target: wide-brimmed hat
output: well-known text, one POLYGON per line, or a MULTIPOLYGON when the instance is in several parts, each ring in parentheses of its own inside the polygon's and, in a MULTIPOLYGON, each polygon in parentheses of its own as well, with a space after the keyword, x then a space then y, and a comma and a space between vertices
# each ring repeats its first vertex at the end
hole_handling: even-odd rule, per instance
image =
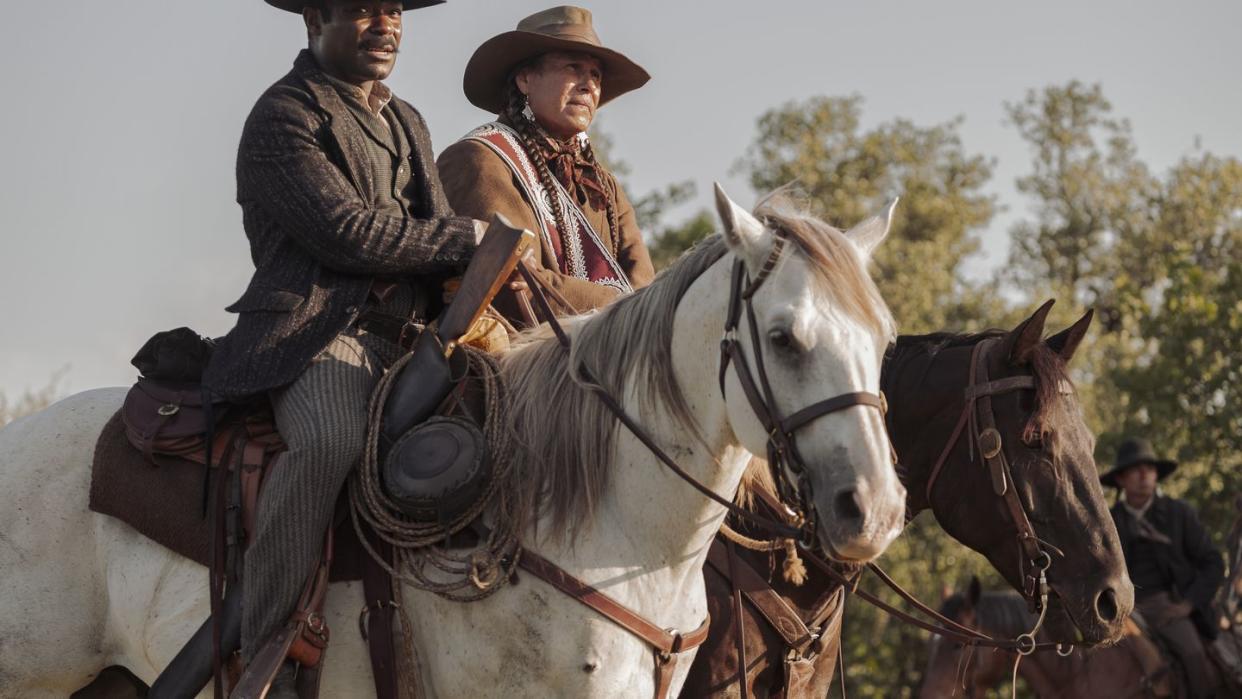
POLYGON ((505 32, 491 38, 478 47, 467 64, 463 80, 465 94, 471 103, 491 113, 500 113, 505 107, 507 82, 513 69, 523 62, 548 52, 565 51, 586 53, 599 59, 603 68, 600 105, 643 85, 651 78, 646 70, 621 53, 603 46, 593 27, 591 11, 573 6, 559 6, 530 15, 519 22, 516 30, 505 32))
MULTIPOLYGON (((301 14, 306 5, 310 4, 310 0, 264 0, 270 5, 280 9, 301 14)), ((418 9, 444 3, 447 0, 403 0, 402 4, 404 10, 418 9)))
POLYGON ((1114 466, 1107 472, 1100 476, 1100 481, 1103 485, 1119 488, 1116 477, 1131 466, 1145 463, 1154 465, 1157 470, 1157 481, 1162 480, 1177 468, 1177 462, 1172 460, 1158 458, 1149 440, 1138 438, 1131 438, 1124 441, 1119 448, 1114 466))

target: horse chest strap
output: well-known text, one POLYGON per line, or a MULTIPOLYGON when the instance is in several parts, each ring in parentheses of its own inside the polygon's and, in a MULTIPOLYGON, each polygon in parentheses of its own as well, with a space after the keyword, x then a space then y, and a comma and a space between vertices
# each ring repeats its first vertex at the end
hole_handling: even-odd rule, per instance
POLYGON ((675 630, 666 630, 630 608, 539 555, 524 548, 517 565, 646 642, 655 651, 656 697, 662 699, 668 695, 678 654, 698 647, 707 640, 710 616, 695 630, 684 634, 675 630))

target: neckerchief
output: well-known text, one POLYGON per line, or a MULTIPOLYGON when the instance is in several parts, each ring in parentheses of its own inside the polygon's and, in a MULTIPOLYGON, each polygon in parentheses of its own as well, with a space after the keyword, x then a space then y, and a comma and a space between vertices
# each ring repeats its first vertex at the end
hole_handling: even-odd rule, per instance
POLYGON ((597 165, 586 158, 583 152, 582 140, 576 137, 567 142, 559 141, 546 137, 537 141, 542 155, 555 178, 569 191, 573 193, 580 206, 588 204, 595 210, 606 210, 606 194, 602 184, 603 179, 597 165))

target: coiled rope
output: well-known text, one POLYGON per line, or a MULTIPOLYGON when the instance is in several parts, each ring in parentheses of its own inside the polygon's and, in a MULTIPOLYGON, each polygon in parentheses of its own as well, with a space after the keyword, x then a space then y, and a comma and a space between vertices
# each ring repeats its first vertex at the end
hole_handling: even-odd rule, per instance
MULTIPOLYGON (((456 350, 467 357, 467 369, 449 396, 459 396, 457 409, 468 412, 460 403, 460 392, 468 381, 476 381, 482 390, 484 413, 481 422, 491 462, 491 475, 480 498, 468 509, 450 520, 432 523, 416 521, 406 515, 383 491, 380 472, 379 445, 381 417, 390 389, 413 353, 407 354, 387 371, 374 392, 369 407, 369 431, 362 463, 352 474, 349 484, 351 521, 364 550, 396 580, 454 601, 469 602, 491 596, 507 582, 518 565, 520 542, 514 527, 516 502, 506 493, 513 462, 512 434, 503 414, 506 391, 496 357, 468 345, 459 345, 456 350), (447 545, 452 536, 465 530, 474 520, 486 515, 488 532, 475 548, 452 550, 447 545), (362 524, 367 524, 377 537, 393 546, 393 565, 389 565, 375 550, 362 524)), ((400 585, 393 586, 399 596, 400 585)))

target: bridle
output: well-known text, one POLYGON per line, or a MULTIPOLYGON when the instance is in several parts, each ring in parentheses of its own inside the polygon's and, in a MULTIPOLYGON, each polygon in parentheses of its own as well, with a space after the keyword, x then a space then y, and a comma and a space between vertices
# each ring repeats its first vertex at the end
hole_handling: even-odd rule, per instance
POLYGON ((779 228, 775 230, 772 249, 753 279, 740 258, 733 265, 728 308, 720 350, 719 381, 722 397, 726 396, 726 379, 728 368, 732 366, 752 410, 767 433, 766 451, 767 461, 782 501, 799 503, 794 519, 802 524, 802 536, 797 540, 805 548, 812 547, 816 541, 815 514, 812 489, 808 471, 796 443, 795 432, 823 416, 855 406, 870 406, 884 413, 887 407, 883 395, 862 391, 846 393, 814 403, 784 418, 778 410, 764 364, 761 339, 752 301, 754 295, 776 266, 784 251, 785 239, 779 228), (755 361, 757 383, 736 334, 744 305, 755 361), (790 477, 791 470, 796 481, 790 477))
MULTIPOLYGON (((807 470, 794 440, 794 432, 821 416, 857 405, 869 405, 884 412, 883 396, 864 392, 848 393, 810 405, 783 419, 777 411, 763 361, 752 297, 777 264, 784 247, 784 239, 778 229, 772 250, 753 281, 739 258, 733 265, 729 306, 721 347, 720 386, 724 397, 724 381, 728 366, 732 364, 754 412, 768 433, 767 449, 769 462, 781 477, 778 481, 802 504, 804 514, 814 513, 807 470), (735 335, 744 302, 746 308, 759 379, 757 385, 735 335), (797 474, 797 483, 790 483, 781 464, 787 463, 797 474)), ((701 645, 706 639, 710 617, 691 633, 667 630, 544 558, 524 548, 519 554, 519 566, 645 641, 654 651, 656 698, 663 699, 669 693, 678 656, 701 645)), ((575 367, 585 389, 592 391, 611 413, 664 464, 686 482, 733 513, 778 536, 796 538, 808 547, 816 541, 813 518, 805 514, 796 519, 796 527, 752 513, 721 497, 679 466, 598 382, 589 368, 581 364, 575 367)), ((541 315, 551 328, 563 350, 568 354, 572 343, 552 311, 545 294, 565 303, 558 292, 535 275, 523 260, 517 266, 541 315)))
MULTIPOLYGON (((946 617, 919 600, 893 580, 878 564, 871 562, 865 566, 903 600, 935 621, 929 622, 900 610, 858 586, 861 578, 843 573, 813 550, 804 549, 802 558, 849 592, 891 616, 962 646, 969 656, 980 648, 990 648, 1014 652, 1018 659, 1042 650, 1055 650, 1062 658, 1073 653, 1073 646, 1054 642, 1037 642, 1035 637, 1043 623, 1047 608, 1048 587, 1046 573, 1051 564, 1051 552, 1064 556, 1060 550, 1037 537, 1013 486, 1013 480, 992 409, 991 397, 1019 390, 1035 389, 1033 376, 1020 376, 991 381, 987 371, 988 352, 1000 344, 1000 338, 989 338, 973 346, 967 387, 964 391, 965 404, 957 424, 931 471, 925 491, 929 506, 935 482, 966 427, 971 425, 970 450, 972 460, 977 447, 989 471, 994 492, 1004 500, 1017 529, 1023 558, 1021 565, 1025 598, 1033 612, 1038 610, 1039 617, 1032 629, 1014 639, 997 639, 946 617)), ((786 510, 788 499, 765 495, 760 487, 754 492, 774 511, 786 510)), ((968 677, 973 669, 968 660, 964 667, 959 667, 958 678, 968 677)), ((746 678, 739 674, 742 696, 747 696, 746 678)), ((745 658, 744 641, 738 636, 739 657, 745 658)), ((735 585, 734 593, 737 618, 742 616, 735 585)), ((736 318, 736 311, 731 311, 731 318, 736 318)), ((818 404, 799 413, 813 410, 818 404)))
POLYGON ((1025 508, 1015 489, 1012 473, 992 407, 992 397, 1010 392, 1035 389, 1035 377, 1027 375, 990 380, 987 369, 989 352, 1000 345, 1002 338, 988 338, 975 345, 972 351, 969 378, 972 383, 965 388, 962 413, 955 428, 930 473, 924 494, 930 507, 934 487, 944 464, 966 428, 971 462, 977 449, 987 469, 993 491, 1003 502, 1017 531, 1017 540, 1021 550, 1019 569, 1022 579, 1022 593, 1031 612, 1039 614, 1035 627, 1020 637, 1019 653, 1028 654, 1035 649, 1034 635, 1042 625, 1046 613, 1049 590, 1047 572, 1052 563, 1052 552, 1064 558, 1064 553, 1036 535, 1025 508))

